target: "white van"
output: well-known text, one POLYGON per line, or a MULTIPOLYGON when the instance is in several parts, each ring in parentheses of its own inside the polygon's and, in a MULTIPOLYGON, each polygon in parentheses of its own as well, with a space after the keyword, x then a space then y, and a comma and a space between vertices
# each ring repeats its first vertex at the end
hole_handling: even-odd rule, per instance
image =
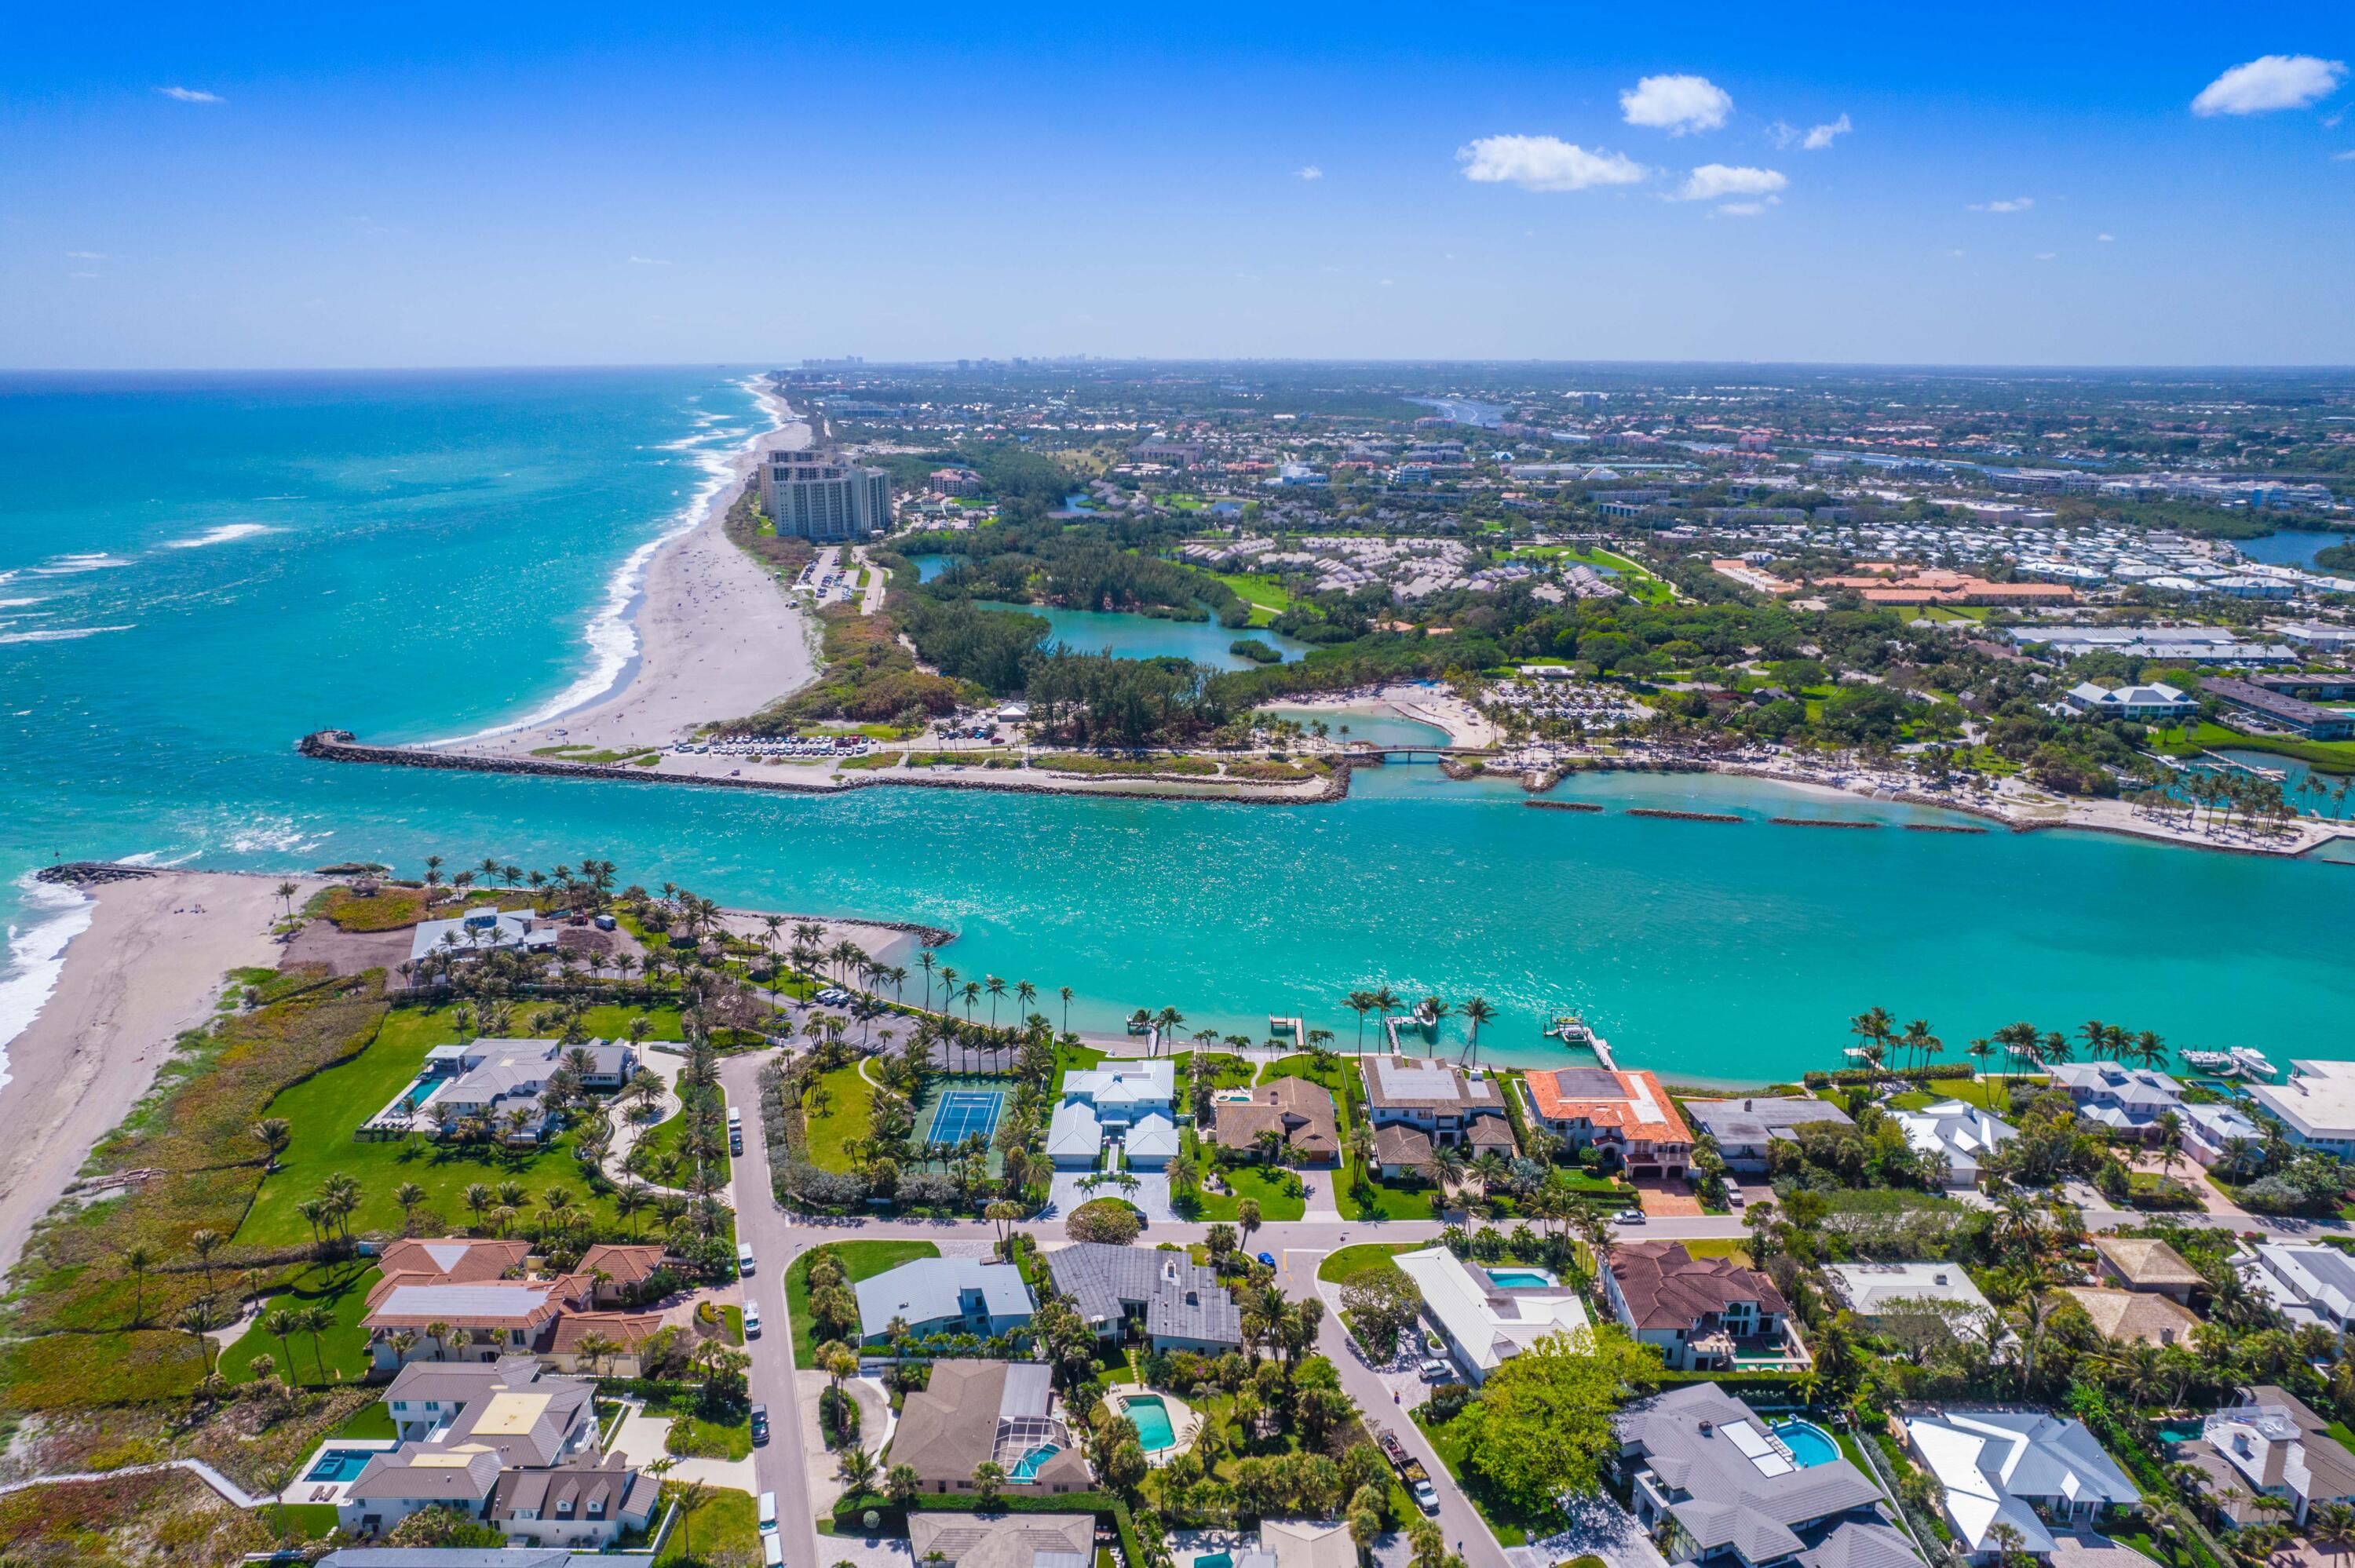
POLYGON ((775 1531, 778 1527, 776 1499, 773 1491, 763 1491, 759 1497, 757 1513, 759 1531, 764 1534, 775 1531))
POLYGON ((773 1530, 762 1536, 762 1561, 765 1568, 782 1568, 784 1561, 780 1534, 773 1530))
POLYGON ((759 1337, 762 1330, 760 1311, 757 1303, 748 1298, 742 1307, 742 1322, 744 1334, 748 1339, 759 1337))
POLYGON ((750 1276, 756 1272, 756 1267, 753 1251, 749 1242, 740 1242, 737 1251, 737 1255, 740 1267, 740 1276, 750 1276))

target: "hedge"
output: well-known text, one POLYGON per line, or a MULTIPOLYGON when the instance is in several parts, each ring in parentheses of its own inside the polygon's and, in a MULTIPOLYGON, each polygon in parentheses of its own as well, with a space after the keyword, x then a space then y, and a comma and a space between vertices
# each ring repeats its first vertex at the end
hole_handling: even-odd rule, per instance
MULTIPOLYGON (((1144 1568, 1146 1563, 1128 1505, 1119 1497, 1096 1491, 1050 1496, 1000 1493, 993 1509, 1008 1513, 1056 1513, 1088 1512, 1113 1517, 1128 1568, 1144 1568)), ((853 1527, 863 1529, 859 1517, 870 1509, 879 1515, 879 1531, 905 1531, 904 1513, 880 1494, 870 1492, 842 1497, 834 1507, 832 1517, 837 1534, 853 1527)), ((913 1505, 920 1511, 980 1511, 978 1500, 973 1494, 921 1493, 913 1505)))
POLYGON ((1970 1064, 1953 1063, 1907 1069, 1870 1068, 1844 1069, 1833 1072, 1809 1071, 1802 1077, 1805 1086, 1814 1091, 1828 1087, 1900 1082, 1921 1084, 1976 1078, 1978 1070, 1970 1064))

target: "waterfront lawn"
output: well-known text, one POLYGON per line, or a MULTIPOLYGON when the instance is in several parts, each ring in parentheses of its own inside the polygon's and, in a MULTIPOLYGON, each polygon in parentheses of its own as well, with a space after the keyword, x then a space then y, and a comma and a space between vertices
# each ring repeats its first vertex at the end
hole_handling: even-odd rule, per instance
POLYGON ((851 1168, 848 1144, 871 1135, 871 1104, 875 1086, 861 1075, 857 1063, 819 1075, 804 1102, 809 1159, 814 1165, 826 1170, 847 1172, 851 1168))
POLYGON ((940 1256, 938 1245, 931 1241, 876 1241, 828 1243, 795 1259, 786 1271, 786 1302, 792 1328, 794 1364, 802 1369, 814 1367, 812 1324, 807 1284, 810 1263, 819 1255, 830 1253, 841 1260, 847 1280, 853 1284, 910 1261, 940 1256))
POLYGON ((472 1220, 463 1197, 470 1183, 519 1182, 535 1203, 552 1189, 563 1189, 605 1228, 615 1224, 612 1197, 592 1192, 571 1150, 573 1134, 566 1132, 541 1148, 447 1142, 422 1137, 389 1141, 358 1141, 353 1133, 416 1075, 427 1047, 461 1042, 449 1009, 394 1008, 372 1044, 353 1059, 295 1085, 270 1102, 265 1114, 288 1121, 293 1139, 275 1173, 264 1180, 233 1240, 238 1247, 288 1248, 312 1245, 317 1235, 295 1209, 331 1175, 344 1173, 358 1181, 361 1200, 348 1224, 353 1234, 402 1234, 403 1213, 393 1194, 407 1181, 424 1187, 426 1197, 414 1214, 414 1234, 447 1234, 472 1220))
POLYGON ((2305 762, 2315 771, 2343 775, 2355 772, 2355 741, 2317 741, 2294 737, 2250 734, 2207 721, 2194 726, 2151 730, 2153 748, 2176 757, 2193 757, 2202 750, 2232 749, 2260 751, 2305 762))
POLYGON ((1250 1086, 1253 1079, 1253 1068, 1249 1059, 1229 1052, 1205 1051, 1180 1053, 1172 1058, 1177 1076, 1177 1087, 1180 1105, 1190 1107, 1194 1075, 1199 1071, 1209 1078, 1214 1090, 1250 1086))
POLYGON ((398 1436, 389 1406, 380 1399, 371 1399, 359 1406, 330 1434, 330 1437, 354 1440, 395 1439, 398 1436))
POLYGON ((1251 606, 1251 627, 1267 626, 1277 615, 1292 608, 1292 595, 1274 578, 1267 576, 1248 574, 1212 574, 1251 606))
MULTIPOLYGON (((1057 1046, 1056 1062, 1059 1086, 1062 1074, 1076 1070, 1083 1071, 1095 1069, 1111 1057, 1109 1053, 1091 1046, 1067 1044, 1057 1046)), ((1143 1050, 1141 1039, 1136 1049, 1143 1050)))
MULTIPOLYGON (((683 1518, 675 1524, 660 1552, 651 1560, 655 1566, 759 1561, 762 1551, 754 1498, 748 1492, 716 1488, 707 1491, 705 1503, 690 1520, 683 1518)), ((666 1507, 681 1489, 678 1483, 665 1483, 666 1507)))
POLYGON ((368 1293, 379 1277, 378 1267, 364 1259, 304 1266, 293 1273, 287 1290, 268 1297, 262 1313, 282 1308, 297 1310, 323 1305, 333 1313, 333 1325, 314 1339, 307 1332, 293 1334, 282 1344, 263 1329, 259 1319, 218 1357, 217 1370, 231 1384, 251 1382, 253 1358, 267 1353, 276 1364, 278 1376, 292 1383, 325 1386, 359 1382, 368 1372, 368 1333, 361 1326, 368 1293))
MULTIPOLYGON (((2016 1083, 2041 1083, 2042 1078, 2015 1076, 1977 1080, 1957 1080, 1931 1087, 1908 1091, 1892 1097, 1889 1104, 1895 1110, 1915 1111, 1947 1099, 1958 1099, 2003 1118, 2009 1118, 2009 1086, 2016 1083)), ((1837 1095, 1833 1095, 1832 1103, 1840 1103, 1837 1095)))

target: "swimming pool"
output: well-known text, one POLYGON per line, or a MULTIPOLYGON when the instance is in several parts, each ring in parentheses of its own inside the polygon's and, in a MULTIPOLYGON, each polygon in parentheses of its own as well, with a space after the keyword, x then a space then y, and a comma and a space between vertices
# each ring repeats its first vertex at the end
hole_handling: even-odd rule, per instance
POLYGON ((1042 1444, 1028 1450, 1016 1462, 1009 1474, 1009 1478, 1018 1482, 1033 1481, 1040 1466, 1061 1450, 1053 1444, 1042 1444))
POLYGON ((1791 1452, 1794 1458, 1801 1467, 1811 1467, 1833 1462, 1842 1457, 1836 1440, 1811 1423, 1791 1419, 1773 1424, 1771 1429, 1791 1452))
POLYGON ((1176 1446, 1176 1435, 1165 1402, 1159 1395, 1147 1394, 1129 1397, 1124 1403, 1121 1412, 1137 1426, 1142 1447, 1150 1455, 1176 1446))
POLYGON ((1487 1269, 1487 1276, 1493 1284, 1500 1288, 1522 1288, 1552 1287, 1558 1283, 1555 1277, 1546 1271, 1528 1268, 1487 1269))
POLYGON ((322 1450, 304 1477, 304 1480, 317 1482, 340 1482, 355 1479, 376 1455, 376 1450, 330 1448, 322 1450))
POLYGON ((1232 1568, 1233 1559, 1228 1551, 1197 1556, 1193 1561, 1193 1568, 1232 1568))
POLYGON ((2169 1423, 2159 1425, 2156 1429, 2156 1435, 2163 1443, 2173 1444, 2200 1440, 2204 1436, 2204 1425, 2200 1423, 2169 1423))

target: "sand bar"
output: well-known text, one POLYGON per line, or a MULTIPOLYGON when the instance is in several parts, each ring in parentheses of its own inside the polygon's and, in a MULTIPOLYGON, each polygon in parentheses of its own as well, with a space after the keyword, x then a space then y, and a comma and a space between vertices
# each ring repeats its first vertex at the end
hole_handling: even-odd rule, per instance
MULTIPOLYGON (((247 966, 275 966, 281 950, 269 927, 283 906, 274 892, 280 878, 229 874, 163 871, 90 890, 98 902, 91 926, 69 945, 58 985, 31 1023, 7 1045, 9 1079, 0 1094, 0 1266, 13 1267, 36 1222, 57 1202, 99 1140, 119 1124, 148 1089, 179 1033, 209 1018, 228 969, 247 966)), ((295 907, 320 885, 316 879, 299 879, 295 907)))
POLYGON ((578 745, 603 751, 664 745, 715 720, 746 716, 813 679, 817 667, 815 621, 762 565, 727 539, 723 521, 762 450, 809 444, 811 429, 765 391, 762 398, 786 424, 755 437, 731 461, 731 476, 716 489, 698 521, 655 553, 632 615, 640 650, 616 688, 581 708, 528 728, 448 742, 444 749, 516 757, 549 746, 578 745))

